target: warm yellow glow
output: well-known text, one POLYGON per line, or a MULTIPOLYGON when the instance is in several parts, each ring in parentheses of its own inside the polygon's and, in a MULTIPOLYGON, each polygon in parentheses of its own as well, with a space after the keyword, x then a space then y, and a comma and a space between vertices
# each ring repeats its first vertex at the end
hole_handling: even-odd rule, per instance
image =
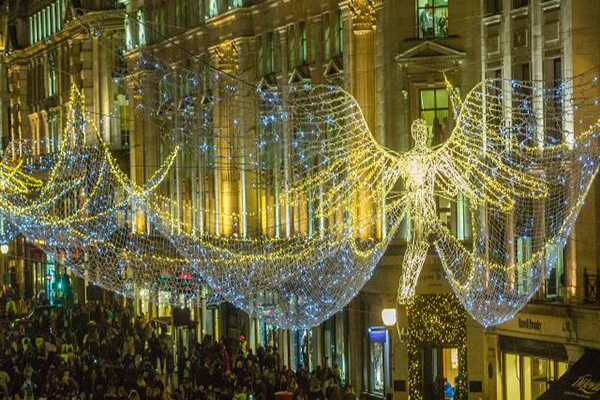
POLYGON ((7 254, 9 252, 9 248, 8 244, 4 244, 6 243, 0 245, 0 253, 5 254, 7 254))

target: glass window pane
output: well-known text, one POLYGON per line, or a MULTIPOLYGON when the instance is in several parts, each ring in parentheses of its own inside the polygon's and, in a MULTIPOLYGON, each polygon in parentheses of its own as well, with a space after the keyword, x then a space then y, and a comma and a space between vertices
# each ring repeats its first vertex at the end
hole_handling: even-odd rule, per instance
POLYGON ((417 2, 419 8, 423 8, 426 7, 427 4, 431 4, 431 0, 418 0, 418 4, 417 2))
POLYGON ((448 96, 447 89, 437 89, 435 94, 436 98, 436 107, 437 109, 444 108, 448 108, 448 96))
POLYGON ((445 7, 435 8, 434 14, 435 18, 435 33, 436 37, 443 36, 448 36, 448 9, 445 7))
POLYGON ((435 6, 447 6, 448 4, 448 0, 435 0, 434 3, 435 6))
POLYGON ((423 111, 421 114, 421 118, 423 118, 426 122, 428 126, 429 127, 433 126, 433 125, 435 118, 435 111, 431 110, 433 111, 423 111))
POLYGON ((432 90, 421 90, 420 93, 420 99, 421 103, 420 106, 421 110, 434 110, 435 108, 435 90, 431 89, 432 90))

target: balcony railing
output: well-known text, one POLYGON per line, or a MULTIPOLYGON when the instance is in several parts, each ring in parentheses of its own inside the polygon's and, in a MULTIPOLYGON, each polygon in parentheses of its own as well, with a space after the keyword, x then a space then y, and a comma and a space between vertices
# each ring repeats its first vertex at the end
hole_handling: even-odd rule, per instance
POLYGON ((584 285, 584 303, 589 304, 600 304, 600 284, 599 286, 600 267, 596 272, 596 274, 590 274, 584 267, 584 273, 583 277, 584 285))

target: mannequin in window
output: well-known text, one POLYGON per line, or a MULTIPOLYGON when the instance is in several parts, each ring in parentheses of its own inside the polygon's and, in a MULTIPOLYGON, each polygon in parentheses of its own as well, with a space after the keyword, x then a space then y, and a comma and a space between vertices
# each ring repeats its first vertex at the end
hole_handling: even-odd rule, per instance
POLYGON ((433 38, 434 34, 433 27, 433 7, 428 3, 425 8, 421 12, 419 19, 419 23, 422 35, 422 37, 427 38, 433 38))

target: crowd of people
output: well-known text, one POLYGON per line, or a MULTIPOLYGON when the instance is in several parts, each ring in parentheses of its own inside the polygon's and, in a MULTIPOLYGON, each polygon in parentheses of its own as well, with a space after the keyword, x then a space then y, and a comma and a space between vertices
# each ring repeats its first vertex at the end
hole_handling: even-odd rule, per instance
POLYGON ((34 313, 35 318, 0 325, 0 398, 5 399, 204 399, 210 400, 225 399, 245 400, 274 399, 277 392, 289 392, 294 399, 356 399, 351 387, 342 387, 339 369, 318 367, 313 371, 301 368, 294 372, 282 365, 276 348, 258 348, 255 354, 248 348, 213 340, 207 335, 202 342, 185 347, 181 343, 175 352, 170 338, 157 323, 135 315, 130 307, 114 302, 109 304, 93 303, 63 307, 45 308, 46 312, 34 313))

